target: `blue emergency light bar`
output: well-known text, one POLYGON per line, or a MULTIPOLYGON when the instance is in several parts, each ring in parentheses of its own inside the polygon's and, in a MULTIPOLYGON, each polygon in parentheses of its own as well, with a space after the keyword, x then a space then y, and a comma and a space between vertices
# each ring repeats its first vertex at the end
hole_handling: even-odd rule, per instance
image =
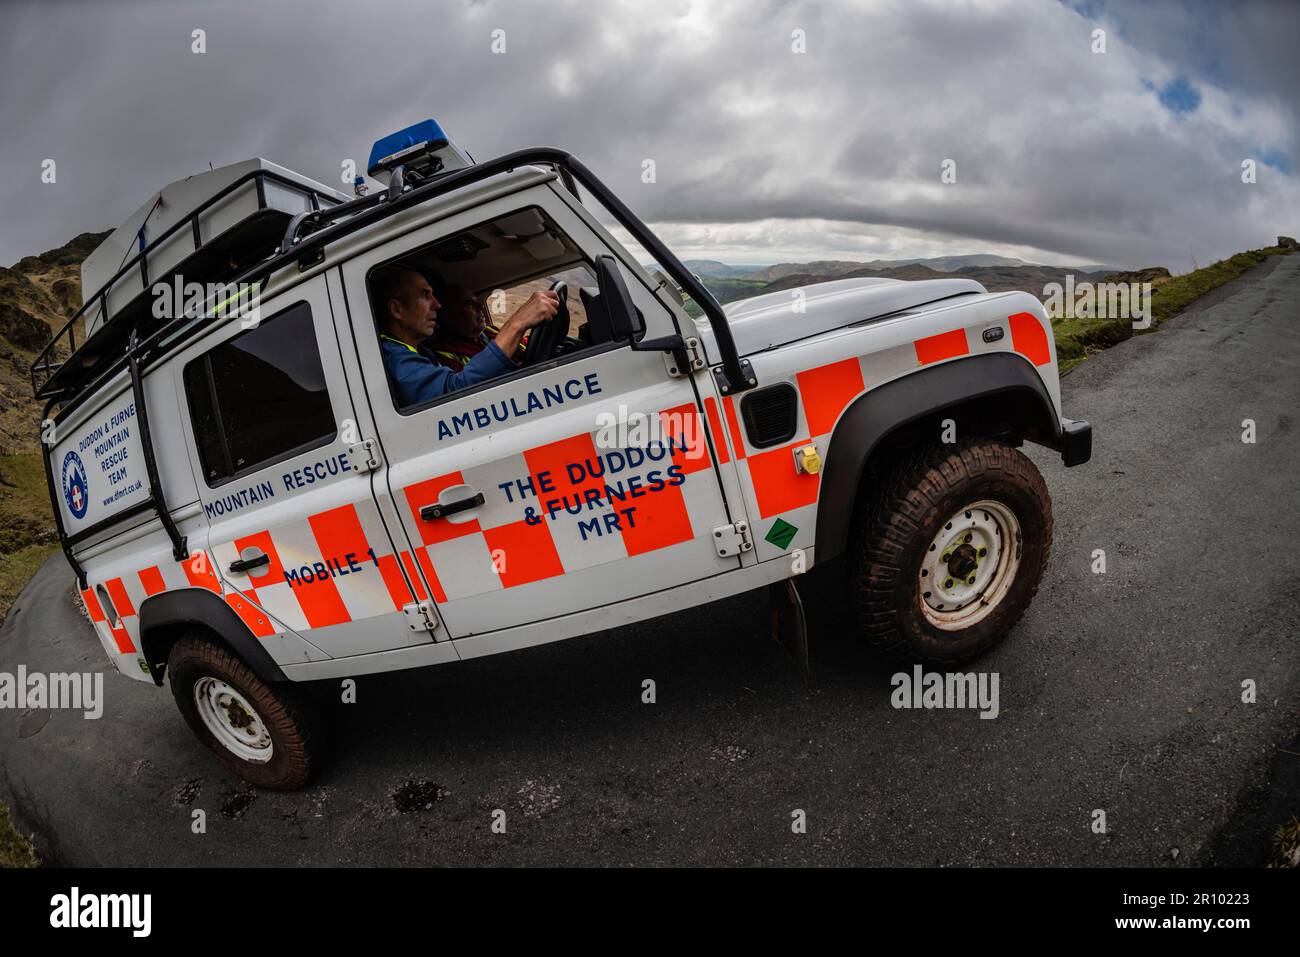
POLYGON ((438 174, 474 166, 472 158, 452 142, 436 120, 427 119, 377 140, 372 147, 367 171, 370 176, 388 184, 388 173, 401 165, 405 179, 413 181, 424 181, 438 174))

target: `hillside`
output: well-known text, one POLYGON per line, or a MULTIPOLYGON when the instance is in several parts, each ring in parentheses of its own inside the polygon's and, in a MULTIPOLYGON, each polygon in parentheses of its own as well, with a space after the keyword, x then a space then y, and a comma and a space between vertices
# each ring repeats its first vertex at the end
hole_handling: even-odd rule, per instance
POLYGON ((759 265, 729 264, 714 260, 686 260, 683 264, 693 273, 700 277, 717 278, 735 278, 748 277, 768 267, 759 265))
POLYGON ((949 270, 940 270, 921 262, 902 265, 881 267, 862 266, 845 272, 823 273, 815 271, 816 264, 808 264, 803 272, 789 272, 763 286, 762 292, 771 292, 813 283, 846 278, 875 277, 905 280, 918 280, 942 278, 969 278, 979 282, 990 292, 1024 290, 1041 297, 1044 287, 1051 283, 1064 284, 1067 273, 1075 275, 1077 281, 1095 281, 1101 279, 1101 275, 1083 275, 1077 268, 1026 264, 969 265, 949 270))
MULTIPOLYGON (((1075 268, 1038 265, 992 265, 966 266, 950 271, 941 271, 922 263, 876 268, 855 264, 852 270, 838 271, 833 267, 848 265, 843 263, 806 263, 771 267, 783 273, 779 278, 763 282, 760 271, 741 277, 698 275, 720 303, 727 303, 763 294, 823 282, 853 278, 884 278, 911 281, 944 278, 969 278, 979 282, 990 292, 1026 291, 1044 300, 1046 287, 1053 283, 1064 286, 1067 274, 1074 274, 1075 282, 1122 281, 1147 281, 1151 275, 1169 276, 1161 266, 1133 273, 1087 274, 1075 268), (820 271, 831 267, 831 272, 820 271)), ((693 301, 688 301, 686 307, 689 314, 697 317, 702 314, 693 301)))
POLYGON ((11 267, 0 267, 0 455, 35 451, 38 445, 40 410, 32 397, 29 373, 31 362, 56 329, 81 305, 80 264, 108 233, 83 233, 64 246, 33 256, 27 256, 11 267))
MULTIPOLYGON (((923 258, 899 259, 879 259, 868 261, 818 261, 807 263, 783 263, 760 267, 735 267, 719 262, 703 260, 688 264, 698 274, 707 278, 717 276, 730 277, 743 276, 750 279, 772 282, 782 281, 792 276, 809 275, 827 278, 843 278, 852 276, 893 274, 908 267, 919 266, 944 274, 964 274, 968 268, 982 269, 1021 268, 1051 270, 1055 272, 1071 271, 1077 274, 1115 271, 1115 267, 1095 265, 1073 265, 1065 267, 1048 267, 1018 259, 991 254, 970 254, 923 258)), ((896 278, 908 278, 897 273, 896 278)))
POLYGON ((32 361, 51 335, 81 305, 80 264, 108 233, 82 233, 65 246, 24 258, 9 268, 0 267, 0 618, 7 612, 10 602, 44 559, 57 548, 44 473, 38 452, 41 407, 32 396, 29 372, 32 361))

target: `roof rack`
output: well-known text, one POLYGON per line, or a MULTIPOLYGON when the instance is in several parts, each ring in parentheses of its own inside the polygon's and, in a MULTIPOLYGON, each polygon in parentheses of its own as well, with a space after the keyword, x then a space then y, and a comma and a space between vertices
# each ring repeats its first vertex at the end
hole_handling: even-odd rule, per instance
POLYGON ((161 321, 154 318, 148 301, 152 283, 183 275, 187 282, 222 283, 276 251, 278 237, 295 214, 268 201, 268 182, 290 192, 299 201, 305 200, 314 212, 340 203, 336 196, 270 169, 260 168, 240 176, 201 203, 128 260, 64 323, 33 361, 30 374, 34 395, 39 399, 68 398, 106 361, 120 368, 126 361, 126 344, 133 331, 144 336, 161 321), (206 214, 252 182, 256 210, 204 242, 202 235, 206 214), (150 276, 150 257, 187 227, 190 231, 194 248, 177 263, 150 276), (111 314, 110 302, 126 278, 138 273, 141 288, 111 314), (91 311, 98 306, 98 324, 78 349, 76 324, 84 318, 89 326, 91 311))

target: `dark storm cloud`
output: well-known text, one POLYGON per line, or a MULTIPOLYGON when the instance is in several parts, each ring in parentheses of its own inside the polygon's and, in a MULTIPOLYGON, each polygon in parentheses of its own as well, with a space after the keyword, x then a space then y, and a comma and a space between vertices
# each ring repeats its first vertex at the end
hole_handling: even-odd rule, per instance
POLYGON ((1300 204, 1295 168, 1297 90, 1283 32, 1295 14, 1263 3, 1228 21, 1201 6, 1162 5, 1157 19, 1145 6, 1088 5, 1089 16, 1057 4, 769 3, 198 3, 137 1, 0 7, 3 226, 0 263, 67 241, 75 232, 114 226, 169 180, 258 154, 338 187, 345 158, 362 166, 374 138, 431 114, 480 159, 526 145, 558 145, 575 151, 687 255, 723 248, 760 262, 783 250, 817 248, 913 255, 951 244, 1112 262, 1163 263, 1181 269, 1296 230, 1300 204), (1196 109, 1176 115, 1160 103, 1158 91, 1181 77, 1201 96, 1196 109), (1261 165, 1255 186, 1240 183, 1240 162, 1245 158, 1284 158, 1280 167, 1261 165), (1090 53, 1091 29, 1108 29, 1107 54, 1090 53), (40 184, 40 162, 57 160, 58 183, 40 184), (938 181, 945 158, 957 163, 956 185, 938 181), (192 30, 206 30, 207 53, 191 53, 192 30), (794 30, 805 31, 807 54, 791 52, 794 30), (504 30, 506 54, 491 52, 493 30, 504 30), (646 159, 655 162, 656 183, 641 182, 646 159))

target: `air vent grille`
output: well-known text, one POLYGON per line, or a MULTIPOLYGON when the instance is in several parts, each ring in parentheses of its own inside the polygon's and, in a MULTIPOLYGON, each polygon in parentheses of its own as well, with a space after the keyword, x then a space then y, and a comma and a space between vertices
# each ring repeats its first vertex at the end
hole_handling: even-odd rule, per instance
POLYGON ((797 409, 798 393, 789 383, 780 383, 756 390, 745 395, 741 403, 741 410, 749 443, 756 448, 767 448, 790 440, 794 437, 797 426, 797 409))

